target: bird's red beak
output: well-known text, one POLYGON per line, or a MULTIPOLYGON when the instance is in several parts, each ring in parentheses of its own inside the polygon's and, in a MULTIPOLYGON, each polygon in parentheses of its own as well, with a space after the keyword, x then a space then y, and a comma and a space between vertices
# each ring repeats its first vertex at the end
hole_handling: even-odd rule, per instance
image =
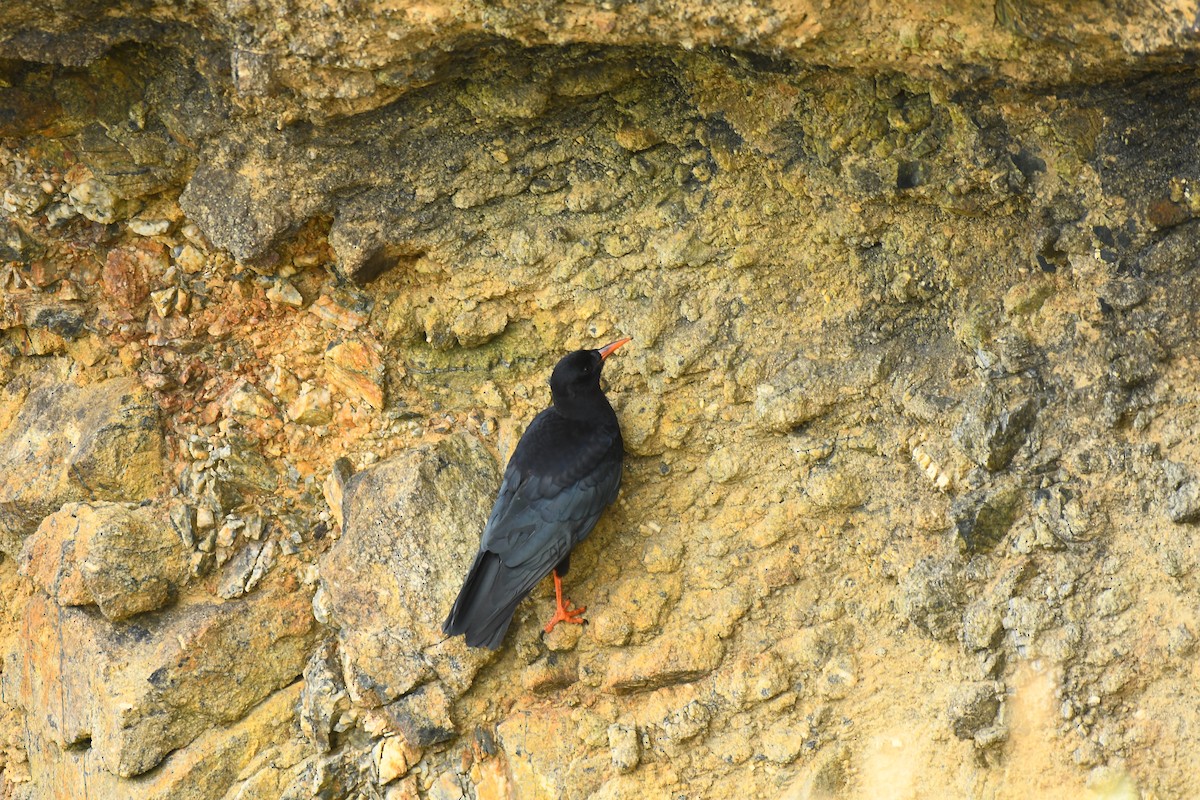
POLYGON ((602 360, 607 358, 612 353, 619 348, 632 340, 632 337, 624 337, 605 346, 599 349, 602 360))

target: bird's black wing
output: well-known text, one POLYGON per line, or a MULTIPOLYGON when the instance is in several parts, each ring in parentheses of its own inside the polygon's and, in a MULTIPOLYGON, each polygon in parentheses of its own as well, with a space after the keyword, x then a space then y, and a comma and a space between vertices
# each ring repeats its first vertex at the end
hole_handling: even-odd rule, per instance
POLYGON ((574 435, 572 427, 540 414, 521 440, 505 472, 501 488, 483 534, 478 555, 443 628, 450 635, 465 633, 468 645, 498 647, 518 603, 590 532, 607 506, 616 498, 621 476, 622 446, 619 432, 597 432, 593 427, 586 436, 574 435), (554 441, 557 447, 545 448, 545 441, 554 441))

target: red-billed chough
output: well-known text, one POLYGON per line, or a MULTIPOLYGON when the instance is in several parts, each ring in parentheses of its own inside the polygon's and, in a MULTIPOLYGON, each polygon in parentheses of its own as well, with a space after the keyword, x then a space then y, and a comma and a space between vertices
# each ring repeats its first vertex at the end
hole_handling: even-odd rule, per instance
POLYGON ((616 498, 622 473, 623 445, 618 419, 598 383, 604 359, 631 339, 623 338, 599 349, 574 351, 561 359, 550 377, 552 405, 534 418, 517 445, 506 468, 497 499, 485 527, 477 555, 442 629, 448 635, 464 634, 467 645, 495 649, 501 644, 517 606, 545 576, 553 572, 558 611, 544 629, 549 633, 558 622, 582 623, 585 606, 573 610, 563 598, 561 577, 568 571, 570 551, 590 533, 605 508, 616 498))

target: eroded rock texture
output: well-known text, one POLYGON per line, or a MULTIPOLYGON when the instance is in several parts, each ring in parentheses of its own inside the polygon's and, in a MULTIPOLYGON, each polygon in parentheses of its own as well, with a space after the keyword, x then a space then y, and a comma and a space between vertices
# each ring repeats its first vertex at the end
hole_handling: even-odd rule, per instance
POLYGON ((1200 185, 1196 10, 1190 3, 948 4, 536 3, 16 3, 0 9, 0 798, 477 798, 1036 796, 1196 796, 1194 690, 1198 500, 1200 185), (471 557, 507 452, 549 396, 544 381, 560 353, 632 335, 605 373, 629 452, 621 497, 572 559, 571 598, 588 606, 589 625, 541 632, 553 598, 545 584, 522 606, 499 653, 473 652, 438 629, 471 557))

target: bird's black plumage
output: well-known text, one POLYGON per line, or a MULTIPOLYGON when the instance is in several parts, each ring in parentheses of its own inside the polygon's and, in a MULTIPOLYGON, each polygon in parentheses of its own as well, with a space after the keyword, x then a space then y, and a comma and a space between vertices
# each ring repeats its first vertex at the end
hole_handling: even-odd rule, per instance
POLYGON ((497 498, 482 535, 479 551, 442 629, 449 635, 463 634, 468 645, 494 649, 500 646, 518 604, 554 569, 560 576, 568 570, 570 550, 588 535, 607 506, 616 498, 621 478, 624 445, 616 416, 598 382, 604 358, 628 340, 621 340, 598 350, 583 350, 570 353, 558 362, 550 381, 553 405, 536 416, 518 443, 507 466, 497 498))

